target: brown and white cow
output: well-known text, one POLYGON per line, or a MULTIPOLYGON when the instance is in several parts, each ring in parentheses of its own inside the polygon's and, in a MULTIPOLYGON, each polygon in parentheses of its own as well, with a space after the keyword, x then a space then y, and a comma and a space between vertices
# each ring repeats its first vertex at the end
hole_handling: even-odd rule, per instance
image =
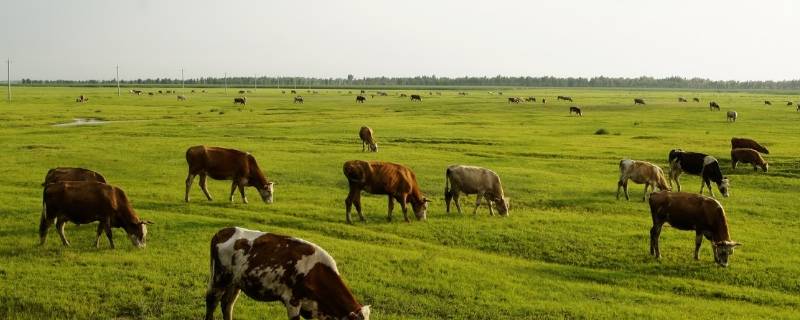
POLYGON ((189 192, 195 176, 199 174, 200 178, 199 186, 209 201, 213 200, 207 189, 207 175, 216 180, 232 180, 231 190, 229 200, 233 202, 233 194, 238 187, 244 203, 248 203, 243 187, 250 186, 257 188, 263 201, 269 204, 273 202, 274 183, 267 180, 258 165, 255 159, 251 154, 237 150, 218 147, 201 146, 190 147, 186 152, 186 158, 189 168, 186 182, 185 201, 189 202, 189 192))
POLYGON ((509 199, 504 194, 499 176, 494 171, 481 167, 462 165, 450 165, 446 171, 446 183, 444 192, 446 205, 446 212, 450 213, 450 201, 454 200, 458 212, 461 213, 461 207, 459 201, 459 196, 461 192, 467 195, 476 194, 476 205, 473 214, 476 214, 478 208, 481 202, 481 198, 485 198, 488 204, 490 215, 493 215, 492 204, 496 206, 501 216, 507 216, 509 208, 509 199))
POLYGON ((372 194, 382 194, 388 196, 388 220, 391 222, 395 199, 400 203, 405 221, 410 222, 407 213, 407 204, 410 203, 415 215, 418 220, 425 220, 429 200, 421 192, 414 173, 409 167, 394 163, 378 161, 351 160, 344 163, 343 172, 349 183, 349 194, 345 201, 346 207, 346 223, 351 223, 351 208, 354 204, 361 221, 365 221, 361 211, 361 191, 363 190, 372 194))
POLYGON ((727 111, 726 116, 726 120, 730 122, 734 122, 736 121, 738 117, 738 113, 735 111, 727 111))
POLYGON ((732 168, 735 170, 738 162, 750 164, 753 166, 754 171, 757 171, 760 166, 764 172, 768 172, 768 163, 763 158, 756 150, 747 148, 738 148, 731 150, 731 158, 732 168))
POLYGON ((748 148, 753 149, 761 153, 769 154, 769 150, 765 147, 760 144, 756 141, 748 138, 741 138, 733 137, 731 140, 731 149, 744 148, 748 148))
POLYGON ((103 183, 95 181, 65 181, 46 185, 43 194, 43 205, 39 228, 40 246, 45 243, 48 229, 54 223, 64 246, 69 246, 69 241, 65 238, 64 229, 66 222, 72 222, 76 224, 86 224, 98 221, 95 246, 99 248, 100 237, 104 230, 112 249, 114 246, 111 228, 123 228, 134 246, 141 248, 145 246, 147 231, 146 225, 153 222, 140 219, 123 191, 119 188, 103 183))
POLYGON ((650 231, 650 254, 657 258, 661 257, 659 246, 659 239, 662 227, 665 222, 670 224, 674 228, 680 230, 692 230, 696 231, 694 258, 699 261, 699 251, 703 237, 711 241, 713 250, 714 259, 716 263, 723 267, 727 267, 729 263, 729 258, 734 252, 734 248, 740 244, 731 240, 725 213, 720 203, 715 199, 701 195, 691 193, 662 191, 651 194, 649 202, 653 225, 650 231))
POLYGON ((636 183, 645 185, 642 201, 646 201, 648 187, 653 191, 657 188, 660 190, 671 190, 661 168, 649 162, 626 159, 622 159, 619 163, 620 176, 618 182, 618 187, 616 197, 619 200, 620 188, 624 190, 626 200, 629 200, 628 187, 628 179, 632 180, 636 183))
POLYGON ((362 142, 362 152, 364 152, 367 146, 370 152, 378 152, 378 146, 376 142, 375 142, 373 130, 369 127, 365 126, 361 126, 359 133, 359 136, 362 142))
POLYGON ((245 229, 237 227, 223 229, 216 233, 211 241, 211 276, 206 296, 206 320, 213 320, 215 311, 220 301, 224 320, 232 319, 232 312, 236 299, 241 291, 251 298, 261 301, 278 301, 283 302, 290 320, 309 319, 368 320, 370 316, 370 306, 361 305, 355 298, 342 280, 334 260, 323 248, 304 240, 281 235, 245 229))
POLYGON ((95 181, 103 183, 106 183, 106 179, 101 174, 91 170, 82 168, 63 167, 59 167, 48 170, 44 181, 42 184, 43 187, 49 184, 65 181, 95 181))

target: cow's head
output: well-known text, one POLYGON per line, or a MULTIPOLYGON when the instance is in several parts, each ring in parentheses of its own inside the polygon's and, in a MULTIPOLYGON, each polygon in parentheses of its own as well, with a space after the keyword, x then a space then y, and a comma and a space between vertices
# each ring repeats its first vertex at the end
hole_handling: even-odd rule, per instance
POLYGON ((370 144, 370 148, 372 152, 376 152, 378 151, 378 147, 377 143, 372 143, 374 144, 370 144))
POLYGON ((267 182, 262 188, 258 188, 258 190, 263 201, 267 203, 272 203, 273 201, 274 182, 267 182))
POLYGON ((727 177, 723 177, 721 181, 718 185, 719 190, 722 194, 725 197, 729 197, 729 189, 730 185, 729 180, 727 177))
POLYGON ((135 223, 134 223, 132 227, 127 230, 128 236, 131 241, 133 245, 139 248, 144 248, 146 245, 147 228, 146 225, 154 223, 147 220, 141 220, 135 223))
POLYGON ((369 305, 365 306, 362 306, 359 310, 352 312, 342 319, 343 320, 369 320, 371 311, 369 305))
POLYGON ((412 205, 415 215, 418 220, 426 220, 427 214, 428 202, 430 202, 430 200, 426 198, 424 198, 419 202, 412 202, 412 205))
POLYGON ((495 202, 498 212, 501 216, 507 216, 509 208, 510 198, 506 197, 501 197, 503 198, 496 199, 495 202))
POLYGON ((713 244, 714 257, 717 264, 723 267, 727 267, 729 263, 728 261, 730 256, 734 254, 734 248, 742 244, 732 241, 720 241, 713 244))

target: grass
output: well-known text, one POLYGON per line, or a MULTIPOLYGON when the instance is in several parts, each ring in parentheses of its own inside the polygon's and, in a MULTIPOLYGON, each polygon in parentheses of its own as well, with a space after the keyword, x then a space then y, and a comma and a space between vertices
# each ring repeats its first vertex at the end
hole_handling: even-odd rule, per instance
MULTIPOLYGON (((0 102, 0 235, 0 318, 139 319, 198 319, 204 314, 204 293, 208 278, 208 242, 217 229, 233 225, 296 236, 321 244, 338 262, 340 271, 360 302, 373 305, 373 319, 748 318, 796 318, 800 303, 800 227, 797 204, 792 204, 800 187, 800 113, 788 106, 763 106, 763 100, 798 100, 799 95, 744 93, 555 89, 505 90, 502 97, 474 89, 466 97, 447 90, 440 96, 423 94, 423 103, 412 103, 391 90, 388 97, 368 97, 366 104, 356 104, 349 90, 321 89, 319 94, 300 92, 307 100, 301 105, 292 104, 292 95, 262 88, 248 95, 247 106, 235 106, 220 88, 187 96, 189 101, 176 101, 175 95, 117 97, 115 88, 14 88, 14 103, 0 102), (742 243, 726 269, 714 266, 708 241, 703 244, 700 262, 692 259, 694 233, 665 228, 662 234, 662 261, 655 261, 648 255, 649 208, 639 201, 643 187, 631 187, 631 201, 615 201, 618 160, 628 158, 651 161, 665 168, 667 153, 673 148, 710 153, 719 159, 732 184, 731 198, 720 199, 727 212, 733 239, 742 243), (94 169, 125 190, 142 218, 153 220, 146 250, 133 249, 120 229, 115 229, 118 249, 110 250, 105 239, 100 250, 93 248, 94 225, 66 227, 72 247, 64 248, 52 228, 46 246, 38 247, 37 230, 41 207, 41 183, 49 167, 78 166, 94 169), (344 202, 348 190, 340 165, 349 159, 377 159, 407 164, 415 171, 424 194, 433 199, 427 222, 387 222, 385 196, 364 196, 366 223, 344 224, 344 202), (254 189, 247 190, 251 203, 227 202, 228 182, 209 181, 214 201, 208 202, 194 185, 191 203, 183 203, 186 148, 200 144, 233 147, 253 153, 276 187, 275 204, 260 203, 254 189), (445 214, 443 201, 444 169, 455 163, 485 166, 499 173, 512 204, 509 218, 490 217, 484 206, 475 217, 471 213, 474 195, 465 200, 466 214, 445 214), (769 147, 770 173, 753 173, 746 165, 731 173, 728 153, 731 136, 752 137, 769 147), (362 153, 357 131, 362 124, 374 128, 381 152, 362 153), (53 127, 78 117, 108 120, 104 125, 53 127), (556 102, 555 95, 571 95, 585 116, 569 117, 567 102, 556 102), (507 104, 507 96, 547 97, 548 103, 507 104), (703 103, 677 103, 677 96, 700 97, 703 103), (725 110, 739 111, 737 123, 726 123, 725 110), (722 113, 707 110, 710 99, 722 105, 722 113), (80 93, 91 97, 87 104, 73 102, 80 93), (633 97, 645 98, 648 106, 633 106, 633 97), (613 134, 595 135, 599 127, 613 134)), ((259 303, 243 296, 236 305, 236 319, 283 319, 286 310, 278 303, 259 303)), ((683 176, 684 189, 698 192, 699 178, 683 176)))

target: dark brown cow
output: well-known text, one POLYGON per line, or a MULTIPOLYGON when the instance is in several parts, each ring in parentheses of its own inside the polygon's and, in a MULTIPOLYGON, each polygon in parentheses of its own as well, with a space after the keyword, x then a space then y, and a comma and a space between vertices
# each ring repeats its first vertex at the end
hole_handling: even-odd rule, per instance
POLYGON ((103 183, 106 183, 106 179, 101 174, 91 170, 82 168, 58 167, 49 170, 42 185, 43 187, 49 184, 65 181, 95 181, 103 183))
POLYGON ((420 95, 416 94, 412 94, 410 97, 410 99, 413 103, 413 101, 417 101, 421 102, 422 100, 420 95))
POLYGON ((43 194, 43 206, 39 229, 40 245, 45 243, 48 229, 55 221, 57 230, 64 246, 71 245, 64 235, 64 225, 70 221, 76 224, 87 224, 96 221, 100 222, 97 229, 95 246, 99 248, 100 237, 104 230, 109 241, 111 249, 115 247, 113 241, 111 228, 124 228, 134 246, 141 248, 145 246, 147 230, 146 225, 151 223, 140 218, 131 206, 129 201, 123 190, 107 184, 95 181, 65 181, 46 185, 43 194))
POLYGON ((687 99, 683 97, 679 97, 678 100, 678 102, 688 102, 688 100, 687 99))
POLYGON ((747 138, 741 138, 733 137, 731 140, 731 149, 744 148, 749 148, 765 154, 769 154, 769 150, 754 140, 747 138))
POLYGON ((787 101, 787 106, 792 106, 793 104, 793 102, 791 101, 787 101))
POLYGON ((343 172, 349 183, 349 194, 345 201, 346 207, 346 223, 352 223, 350 214, 352 205, 354 205, 361 221, 365 221, 361 211, 361 191, 363 190, 372 194, 383 194, 388 196, 388 220, 391 222, 395 199, 400 203, 405 221, 410 222, 407 213, 407 203, 410 203, 418 220, 425 220, 429 200, 421 194, 414 172, 407 167, 399 164, 377 161, 370 161, 352 160, 344 163, 343 172))
POLYGON ((232 309, 241 290, 248 296, 259 301, 281 301, 286 308, 289 320, 318 319, 369 320, 370 315, 370 306, 361 305, 344 283, 340 275, 335 261, 324 249, 310 242, 296 238, 237 227, 220 229, 211 240, 211 276, 206 294, 206 320, 213 320, 215 311, 220 301, 223 317, 227 320, 232 319, 232 309))
POLYGON ((366 147, 368 147, 370 152, 378 152, 378 147, 376 142, 375 142, 373 130, 366 126, 362 126, 359 132, 359 136, 362 142, 362 152, 364 152, 366 147))
POLYGON ((696 97, 695 96, 692 100, 695 102, 700 102, 700 99, 696 97))
POLYGON ((714 101, 711 101, 709 104, 709 109, 713 111, 714 110, 720 111, 720 107, 718 103, 714 101))
POLYGON ((508 103, 512 103, 517 104, 524 102, 523 101, 521 98, 517 97, 509 97, 508 99, 508 103))
POLYGON ((231 189, 229 200, 233 202, 233 194, 238 187, 244 203, 248 203, 244 190, 245 186, 253 186, 258 190, 263 201, 273 203, 273 182, 269 182, 260 169, 255 159, 251 154, 237 150, 215 147, 200 146, 190 147, 186 152, 186 158, 189 169, 186 184, 185 201, 189 202, 189 192, 195 176, 200 175, 200 187, 209 201, 213 200, 207 189, 207 175, 216 180, 232 180, 231 189))
POLYGON ((247 100, 246 97, 237 97, 239 98, 234 98, 234 104, 238 104, 245 105, 247 100))
POLYGON ((569 108, 570 116, 573 113, 582 117, 582 112, 579 106, 573 106, 569 108))
POLYGON ((734 253, 734 248, 740 244, 731 240, 725 213, 721 205, 717 200, 701 195, 691 193, 660 191, 651 194, 649 202, 653 225, 650 232, 650 254, 657 258, 661 257, 659 246, 659 239, 662 227, 665 222, 669 223, 673 228, 680 230, 692 230, 696 231, 694 258, 699 261, 699 251, 703 237, 711 241, 713 250, 714 259, 716 263, 723 267, 727 267, 729 258, 734 253))
POLYGON ((295 98, 294 96, 294 100, 293 103, 298 103, 303 104, 304 102, 304 98, 300 96, 296 96, 295 98))
POLYGON ((362 96, 363 95, 358 95, 356 98, 356 102, 359 103, 364 103, 366 101, 366 97, 362 96))
POLYGON ((568 96, 557 96, 557 100, 563 100, 573 102, 572 98, 568 96))
POLYGON ((764 103, 766 105, 772 105, 771 101, 767 100, 765 100, 764 103))
POLYGON ((757 150, 752 149, 748 148, 737 148, 731 150, 731 158, 732 168, 735 170, 738 162, 750 164, 753 166, 754 171, 757 171, 757 167, 761 167, 764 172, 768 172, 768 165, 767 161, 763 159, 757 150))
POLYGON ((639 98, 635 98, 634 101, 635 105, 636 104, 646 105, 645 101, 643 100, 645 99, 639 98))

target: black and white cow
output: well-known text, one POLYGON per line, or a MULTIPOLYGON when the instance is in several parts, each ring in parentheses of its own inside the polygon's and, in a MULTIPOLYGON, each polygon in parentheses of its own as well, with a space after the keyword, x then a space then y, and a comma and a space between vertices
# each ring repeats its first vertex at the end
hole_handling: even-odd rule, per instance
POLYGON ((712 197, 715 197, 710 182, 712 181, 716 183, 720 192, 725 197, 729 197, 729 180, 722 175, 719 163, 714 157, 705 154, 693 152, 688 152, 678 149, 670 150, 669 157, 670 168, 669 179, 670 187, 672 187, 672 180, 676 182, 678 190, 681 191, 681 186, 679 180, 680 175, 684 172, 701 177, 701 185, 700 194, 703 194, 704 185, 707 186, 712 197))

